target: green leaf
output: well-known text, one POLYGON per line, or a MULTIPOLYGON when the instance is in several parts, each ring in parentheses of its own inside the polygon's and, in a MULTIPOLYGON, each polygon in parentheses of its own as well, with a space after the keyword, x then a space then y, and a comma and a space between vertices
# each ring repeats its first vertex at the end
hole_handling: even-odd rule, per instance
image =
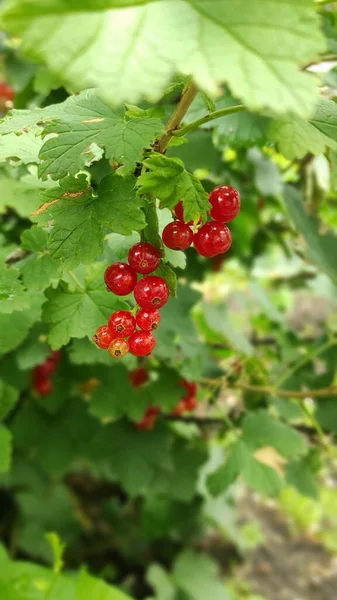
POLYGON ((135 103, 144 96, 155 103, 162 95, 174 71, 191 74, 200 88, 213 96, 218 92, 219 84, 227 80, 235 97, 239 97, 252 109, 271 108, 282 114, 291 112, 300 115, 309 115, 318 96, 315 79, 311 74, 300 72, 299 67, 320 55, 326 49, 313 3, 308 0, 271 1, 262 12, 260 0, 229 2, 195 0, 181 1, 179 5, 169 0, 136 6, 132 0, 116 5, 130 8, 111 8, 111 2, 101 0, 98 6, 90 0, 74 5, 44 2, 37 4, 21 0, 7 0, 1 10, 1 27, 11 34, 23 37, 23 52, 32 59, 47 63, 51 71, 77 90, 97 86, 110 101, 119 104, 125 101, 135 103), (107 40, 112 40, 110 52, 101 52, 107 40))
POLYGON ((21 281, 18 278, 20 275, 19 271, 13 268, 0 267, 0 312, 5 313, 13 313, 11 312, 25 309, 29 307, 29 299, 21 281))
POLYGON ((29 256, 21 266, 20 270, 22 274, 24 283, 27 288, 39 290, 44 290, 52 284, 57 284, 61 277, 60 270, 61 262, 58 260, 51 257, 49 253, 37 256, 29 256))
POLYGON ((316 110, 315 116, 311 119, 311 123, 321 132, 326 136, 337 142, 337 107, 334 101, 321 98, 316 110))
POLYGON ((176 600, 176 591, 170 576, 163 568, 163 567, 158 564, 152 563, 148 569, 147 573, 146 578, 148 582, 155 591, 156 594, 155 599, 158 600, 176 600))
POLYGON ((106 466, 105 473, 109 473, 113 479, 118 479, 129 494, 138 495, 150 492, 154 481, 160 470, 168 471, 172 470, 172 463, 170 453, 170 439, 165 429, 157 425, 153 431, 138 431, 134 425, 120 421, 103 427, 93 440, 89 449, 91 457, 96 465, 98 460, 106 466))
POLYGON ((17 390, 0 379, 0 420, 3 420, 12 410, 16 404, 18 400, 19 395, 17 390))
POLYGON ((105 151, 105 155, 111 165, 115 160, 123 166, 123 172, 130 172, 141 159, 143 150, 152 144, 162 130, 161 120, 148 117, 126 120, 102 101, 95 90, 89 90, 64 102, 67 114, 50 123, 44 128, 43 135, 54 135, 43 144, 40 153, 42 163, 39 167, 39 174, 43 180, 49 175, 53 179, 61 179, 69 174, 74 175, 86 166, 101 157, 102 152, 97 152, 97 148, 105 151))
POLYGON ((76 592, 78 600, 131 600, 130 596, 127 595, 115 587, 109 585, 102 580, 93 577, 84 571, 82 571, 77 581, 76 592))
POLYGON ((306 457, 289 462, 287 465, 286 472, 286 478, 287 482, 295 487, 303 495, 316 499, 318 498, 319 494, 317 483, 315 479, 314 474, 306 457))
POLYGON ((0 313, 0 330, 2 335, 0 337, 0 355, 1 355, 14 349, 22 343, 31 327, 41 318, 41 307, 45 299, 44 295, 40 292, 35 292, 31 291, 29 294, 29 308, 19 311, 14 311, 11 315, 0 313))
POLYGON ((205 450, 200 447, 196 447, 190 444, 182 443, 177 441, 172 451, 173 469, 168 472, 163 473, 162 477, 158 476, 153 484, 153 492, 165 496, 169 496, 183 502, 190 502, 195 494, 198 480, 198 474, 201 467, 207 457, 205 450))
POLYGON ((173 574, 174 581, 180 590, 184 592, 190 600, 204 600, 207 598, 214 600, 231 600, 232 597, 222 581, 217 563, 205 554, 194 552, 190 550, 185 550, 177 559, 174 565, 173 574))
POLYGON ((284 484, 282 480, 276 471, 272 467, 257 460, 247 453, 242 473, 245 483, 251 488, 264 495, 271 496, 277 496, 280 492, 284 484))
POLYGON ((158 154, 153 154, 142 163, 149 170, 138 178, 138 184, 140 193, 151 193, 161 201, 160 206, 163 208, 167 207, 171 209, 181 200, 183 200, 184 206, 184 217, 186 221, 192 220, 197 222, 200 216, 205 217, 210 207, 208 200, 208 195, 201 183, 195 176, 185 170, 182 162, 178 159, 171 158, 158 154))
POLYGON ((10 431, 2 425, 0 425, 0 473, 4 473, 8 471, 10 467, 12 449, 11 448, 12 435, 10 431))
POLYGON ((6 162, 6 160, 14 158, 16 164, 22 163, 26 164, 39 162, 39 154, 42 144, 42 139, 30 133, 26 133, 20 136, 15 135, 13 132, 0 138, 0 162, 6 162))
POLYGON ((44 252, 47 246, 47 232, 40 228, 35 225, 34 224, 31 228, 24 231, 21 236, 22 248, 30 252, 44 252))
POLYGON ((98 189, 99 201, 97 209, 97 216, 100 220, 102 224, 106 225, 110 230, 123 235, 131 235, 133 231, 138 231, 144 228, 146 225, 144 214, 140 208, 141 204, 140 200, 137 198, 135 190, 136 179, 133 175, 126 178, 119 177, 118 175, 112 173, 103 178, 98 189))
POLYGON ((157 270, 156 269, 155 274, 165 279, 166 283, 167 283, 172 297, 176 297, 177 295, 177 277, 175 273, 171 267, 167 264, 161 263, 157 270))
POLYGON ((47 294, 48 300, 44 306, 43 317, 50 327, 48 339, 50 344, 53 349, 57 349, 66 344, 73 337, 77 338, 90 337, 94 334, 97 327, 105 323, 113 311, 117 309, 128 309, 127 305, 115 296, 107 291, 104 285, 103 270, 101 270, 96 274, 86 278, 84 287, 73 291, 62 284, 55 290, 49 290, 47 294))
POLYGON ((263 410, 259 410, 254 412, 248 412, 245 417, 243 423, 243 439, 248 446, 253 449, 257 449, 266 446, 273 446, 279 453, 288 458, 292 458, 305 453, 308 448, 307 442, 303 436, 293 428, 268 414, 268 412, 263 410))
POLYGON ((239 474, 245 459, 245 451, 243 445, 240 443, 236 443, 225 463, 207 477, 207 486, 210 492, 213 496, 217 496, 223 493, 235 481, 239 474))
POLYGON ((227 312, 227 308, 223 305, 216 306, 209 304, 205 304, 203 307, 204 316, 209 327, 226 339, 232 347, 246 355, 251 357, 254 353, 254 349, 245 335, 240 330, 233 327, 231 320, 227 312))
POLYGON ((301 158, 309 152, 316 155, 324 152, 327 145, 334 148, 334 143, 327 137, 320 132, 313 124, 298 117, 294 117, 280 121, 276 120, 272 121, 269 130, 269 136, 278 146, 279 151, 287 158, 291 160, 295 158, 301 158))
POLYGON ((320 222, 314 217, 309 215, 306 210, 303 199, 299 193, 295 188, 289 186, 285 186, 284 193, 284 198, 291 217, 296 227, 302 234, 305 240, 306 244, 307 255, 310 260, 324 270, 331 278, 336 279, 337 275, 337 271, 335 257, 336 238, 331 230, 326 233, 320 233, 320 222))
POLYGON ((276 196, 282 193, 283 186, 283 182, 279 168, 269 157, 264 155, 258 148, 251 148, 248 152, 248 160, 253 163, 255 172, 254 174, 255 184, 257 189, 261 194, 266 195, 276 196))
POLYGON ((38 207, 40 203, 40 191, 46 187, 45 183, 39 182, 37 178, 32 174, 28 174, 18 180, 9 177, 1 176, 0 179, 0 184, 2 192, 0 203, 0 212, 3 213, 9 208, 13 209, 21 217, 29 217, 38 207))

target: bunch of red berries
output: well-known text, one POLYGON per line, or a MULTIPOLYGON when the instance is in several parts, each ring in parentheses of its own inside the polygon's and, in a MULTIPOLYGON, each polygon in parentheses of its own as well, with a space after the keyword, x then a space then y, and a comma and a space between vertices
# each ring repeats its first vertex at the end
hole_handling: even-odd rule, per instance
POLYGON ((160 251, 148 242, 139 242, 130 249, 128 255, 128 263, 117 262, 112 264, 106 269, 104 277, 108 290, 119 296, 127 295, 133 292, 136 303, 140 307, 134 316, 132 311, 121 310, 114 312, 109 319, 108 324, 98 328, 93 338, 99 348, 106 349, 113 358, 122 358, 128 352, 136 356, 147 356, 153 351, 156 341, 152 333, 158 326, 160 322, 160 315, 159 310, 167 301, 169 297, 169 289, 165 280, 158 276, 150 274, 158 268, 160 261, 160 251), (137 274, 145 275, 137 281, 137 274))
POLYGON ((33 370, 32 375, 33 386, 35 391, 37 395, 42 396, 47 396, 52 392, 53 388, 53 383, 51 379, 55 372, 57 367, 57 365, 61 358, 61 351, 55 351, 41 364, 36 366, 33 370))
POLYGON ((240 196, 237 190, 230 186, 218 186, 209 194, 209 201, 212 207, 210 211, 210 216, 213 220, 207 222, 193 232, 190 226, 194 223, 191 221, 186 223, 184 219, 183 208, 183 203, 179 202, 175 208, 175 215, 177 219, 166 226, 163 231, 162 238, 165 245, 169 248, 175 250, 186 250, 193 242, 195 250, 204 257, 212 257, 224 253, 230 248, 232 240, 230 230, 224 223, 231 221, 237 216, 240 210, 240 196))

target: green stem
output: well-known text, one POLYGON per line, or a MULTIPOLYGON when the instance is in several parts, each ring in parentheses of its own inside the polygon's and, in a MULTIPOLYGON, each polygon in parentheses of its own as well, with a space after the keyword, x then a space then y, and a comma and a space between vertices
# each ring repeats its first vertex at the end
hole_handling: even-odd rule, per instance
POLYGON ((69 271, 68 273, 72 278, 75 282, 79 288, 79 289, 84 290, 86 290, 85 289, 76 276, 72 271, 69 271))
POLYGON ((316 357, 326 350, 333 346, 337 344, 337 339, 332 339, 318 347, 317 349, 310 352, 299 361, 275 382, 275 387, 279 387, 288 379, 299 369, 312 359, 316 357))
POLYGON ((199 119, 179 129, 172 131, 172 135, 176 137, 181 137, 202 125, 211 121, 234 113, 246 111, 246 107, 243 105, 235 105, 233 106, 227 107, 210 113, 199 119))
POLYGON ((314 415, 304 401, 298 401, 298 404, 303 412, 306 416, 309 422, 316 431, 320 441, 323 447, 329 452, 331 448, 326 438, 323 430, 320 424, 314 415))

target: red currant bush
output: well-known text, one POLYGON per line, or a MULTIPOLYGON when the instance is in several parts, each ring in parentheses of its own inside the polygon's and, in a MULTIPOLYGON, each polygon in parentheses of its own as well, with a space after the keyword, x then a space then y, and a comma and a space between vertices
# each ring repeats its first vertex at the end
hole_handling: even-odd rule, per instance
POLYGON ((36 382, 34 388, 35 386, 35 392, 40 396, 46 396, 50 394, 52 392, 53 388, 53 382, 48 379, 43 379, 43 380, 36 382))
POLYGON ((173 250, 184 250, 188 248, 192 243, 193 239, 193 233, 188 225, 178 221, 169 223, 164 229, 162 235, 163 243, 169 248, 173 250))
POLYGON ((127 295, 133 291, 135 286, 137 282, 137 276, 136 272, 129 264, 118 262, 114 263, 107 268, 104 275, 105 282, 109 290, 115 294, 121 296, 127 295))
POLYGON ((230 248, 232 240, 230 231, 227 226, 221 223, 209 221, 202 226, 194 236, 194 246, 197 252, 203 256, 208 257, 212 257, 216 255, 225 253, 230 248))
POLYGON ((169 289, 165 280, 158 276, 147 276, 138 281, 134 289, 134 296, 136 301, 140 307, 145 309, 160 308, 166 303, 169 297, 169 289))
POLYGON ((160 261, 160 253, 156 247, 151 244, 147 242, 139 242, 132 247, 129 251, 128 256, 128 261, 130 265, 137 273, 144 274, 149 274, 156 270, 159 265, 160 261))
POLYGON ((150 331, 157 329, 159 325, 161 317, 159 311, 156 309, 140 309, 137 313, 136 318, 136 322, 139 328, 143 330, 150 331))
POLYGON ((108 349, 108 348, 114 337, 110 330, 109 330, 108 326, 100 326, 96 331, 92 338, 93 340, 99 348, 104 349, 108 349))
POLYGON ((160 408, 155 406, 151 406, 149 407, 148 407, 143 418, 140 422, 136 424, 136 427, 141 430, 148 430, 153 429, 155 423, 160 413, 160 408))
POLYGON ((210 193, 209 200, 212 206, 210 213, 210 215, 214 220, 222 222, 228 222, 233 220, 238 214, 240 210, 240 196, 238 191, 234 187, 228 186, 218 186, 210 193))
POLYGON ((129 339, 129 347, 130 353, 136 356, 146 356, 150 354, 153 350, 156 344, 156 341, 152 333, 148 331, 137 331, 131 335, 129 339))
POLYGON ((133 315, 128 311, 120 310, 113 313, 110 317, 108 323, 108 327, 112 334, 114 338, 124 338, 128 336, 135 331, 136 327, 136 321, 133 315))
POLYGON ((115 338, 117 339, 113 339, 108 348, 108 351, 110 355, 114 358, 119 359, 124 357, 129 351, 129 342, 125 339, 119 338, 115 338))

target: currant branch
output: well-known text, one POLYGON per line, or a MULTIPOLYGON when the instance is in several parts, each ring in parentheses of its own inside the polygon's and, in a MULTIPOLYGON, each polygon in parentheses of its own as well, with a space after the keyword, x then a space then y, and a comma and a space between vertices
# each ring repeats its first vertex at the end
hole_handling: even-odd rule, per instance
POLYGON ((181 137, 185 135, 191 131, 196 129, 202 125, 209 122, 222 117, 227 116, 234 113, 247 111, 245 105, 235 105, 233 106, 227 107, 210 113, 199 119, 179 129, 172 131, 172 135, 176 137, 181 137))
POLYGON ((275 395, 286 398, 298 398, 300 399, 326 397, 332 395, 337 394, 337 386, 307 390, 285 390, 272 386, 262 386, 245 383, 239 381, 235 383, 228 384, 228 381, 223 378, 212 379, 204 378, 199 378, 199 384, 214 387, 221 387, 225 382, 228 389, 237 389, 245 391, 249 391, 269 395, 275 395))
POLYGON ((160 136, 155 145, 155 148, 158 152, 163 153, 165 152, 169 142, 173 135, 175 130, 178 128, 186 113, 189 107, 195 98, 198 92, 198 90, 193 81, 184 91, 175 111, 174 112, 166 125, 165 132, 160 136))

